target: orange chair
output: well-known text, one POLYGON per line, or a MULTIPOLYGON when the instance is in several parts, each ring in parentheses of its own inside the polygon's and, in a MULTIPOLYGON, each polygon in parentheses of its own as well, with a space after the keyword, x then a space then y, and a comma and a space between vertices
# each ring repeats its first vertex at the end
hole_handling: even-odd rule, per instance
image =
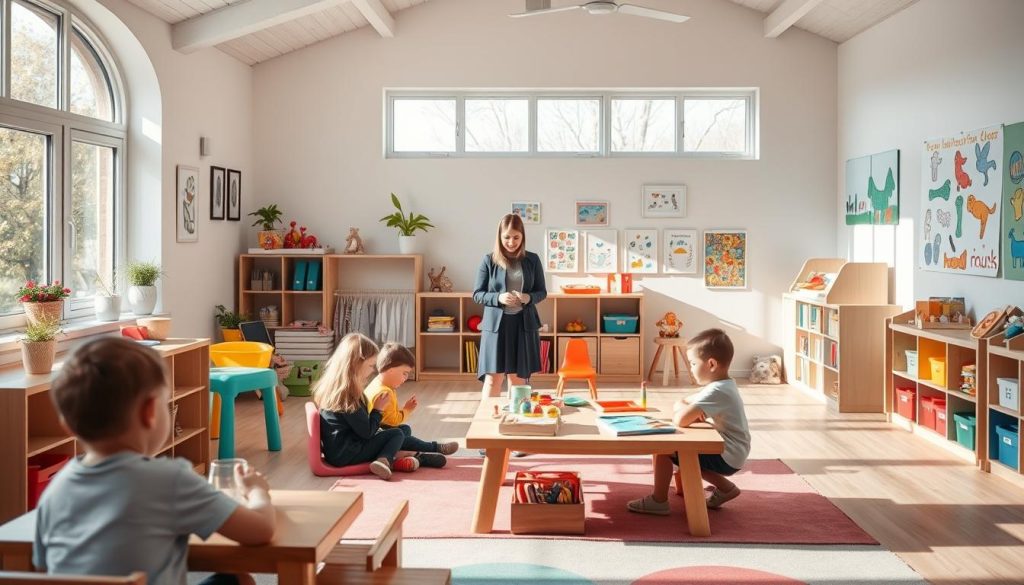
POLYGON ((596 380, 597 374, 590 361, 587 342, 582 339, 575 338, 569 339, 565 347, 565 353, 561 367, 557 371, 559 378, 557 385, 557 397, 563 397, 565 382, 570 379, 586 379, 589 387, 591 398, 598 399, 596 380))

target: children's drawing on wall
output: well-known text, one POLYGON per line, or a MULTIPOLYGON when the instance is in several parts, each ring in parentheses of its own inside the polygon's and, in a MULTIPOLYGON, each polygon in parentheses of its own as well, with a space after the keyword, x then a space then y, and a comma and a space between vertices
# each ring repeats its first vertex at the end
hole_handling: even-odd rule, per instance
POLYGON ((847 225, 895 225, 899 223, 899 150, 891 150, 882 153, 851 159, 846 162, 846 200, 845 204, 847 225))
POLYGON ((686 205, 687 191, 685 185, 644 185, 642 189, 642 216, 646 218, 681 218, 686 216, 686 205))
POLYGON ((579 232, 575 230, 568 230, 548 229, 546 233, 546 271, 551 272, 578 272, 579 232))
POLYGON ((576 213, 576 224, 581 226, 594 225, 604 226, 608 225, 608 202, 604 201, 575 201, 576 213))
POLYGON ((926 141, 922 169, 922 239, 920 243, 919 264, 924 270, 995 277, 999 270, 1000 237, 1006 237, 1009 227, 1001 230, 995 228, 1000 222, 1000 212, 1003 205, 1003 187, 1004 177, 1010 174, 997 167, 1011 165, 1003 160, 1004 138, 1002 126, 994 126, 944 138, 926 141))
POLYGON ((1004 153, 1006 157, 1003 166, 1002 228, 1000 237, 1002 241, 1004 265, 1003 272, 1005 278, 1013 280, 1024 280, 1024 154, 1024 122, 1004 127, 1004 153))
POLYGON ((624 239, 623 248, 625 252, 625 264, 624 271, 634 273, 658 273, 658 244, 657 239, 658 233, 656 229, 635 229, 633 230, 624 230, 624 239))
POLYGON ((617 272, 618 247, 617 242, 617 230, 609 229, 607 230, 591 230, 586 232, 586 247, 587 251, 585 267, 585 273, 612 273, 617 272))
POLYGON ((746 288, 747 272, 747 235, 745 230, 704 230, 704 276, 705 286, 709 288, 746 288))
POLYGON ((512 202, 510 212, 520 216, 524 224, 539 224, 541 221, 541 210, 539 202, 512 202))
POLYGON ((663 230, 664 252, 663 272, 678 274, 696 274, 698 266, 698 250, 697 245, 698 231, 693 229, 667 229, 663 230))

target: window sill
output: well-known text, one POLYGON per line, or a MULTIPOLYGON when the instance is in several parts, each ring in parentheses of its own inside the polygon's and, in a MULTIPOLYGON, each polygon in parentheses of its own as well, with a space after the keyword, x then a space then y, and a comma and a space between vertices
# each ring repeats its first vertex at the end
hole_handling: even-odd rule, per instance
MULTIPOLYGON (((58 338, 58 352, 65 349, 64 345, 67 341, 119 331, 122 326, 129 325, 135 325, 137 316, 131 313, 122 313, 119 319, 115 321, 98 321, 94 319, 78 319, 69 321, 61 327, 62 334, 58 338)), ((23 337, 23 330, 9 330, 0 333, 0 364, 10 363, 21 357, 12 355, 20 350, 18 341, 23 337)), ((147 316, 170 316, 166 313, 155 313, 147 316)))

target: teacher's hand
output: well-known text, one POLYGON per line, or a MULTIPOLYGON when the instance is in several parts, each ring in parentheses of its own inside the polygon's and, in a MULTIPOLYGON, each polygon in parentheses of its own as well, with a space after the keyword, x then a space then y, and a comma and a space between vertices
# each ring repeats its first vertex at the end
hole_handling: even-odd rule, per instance
POLYGON ((531 301, 531 297, 528 293, 520 292, 513 293, 517 295, 520 303, 524 305, 529 303, 531 301))
POLYGON ((507 292, 499 294, 498 300, 502 305, 511 306, 518 306, 520 302, 518 297, 513 295, 512 293, 507 292))

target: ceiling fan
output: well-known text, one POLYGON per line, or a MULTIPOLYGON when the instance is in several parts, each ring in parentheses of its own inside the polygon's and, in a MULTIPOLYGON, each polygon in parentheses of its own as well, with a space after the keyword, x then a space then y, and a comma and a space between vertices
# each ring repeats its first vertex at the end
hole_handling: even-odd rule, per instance
POLYGON ((551 8, 551 0, 526 0, 526 12, 508 15, 515 18, 581 9, 592 15, 602 15, 616 13, 659 19, 678 23, 685 22, 690 17, 673 13, 634 5, 617 3, 611 0, 595 0, 579 5, 574 5, 551 8))

